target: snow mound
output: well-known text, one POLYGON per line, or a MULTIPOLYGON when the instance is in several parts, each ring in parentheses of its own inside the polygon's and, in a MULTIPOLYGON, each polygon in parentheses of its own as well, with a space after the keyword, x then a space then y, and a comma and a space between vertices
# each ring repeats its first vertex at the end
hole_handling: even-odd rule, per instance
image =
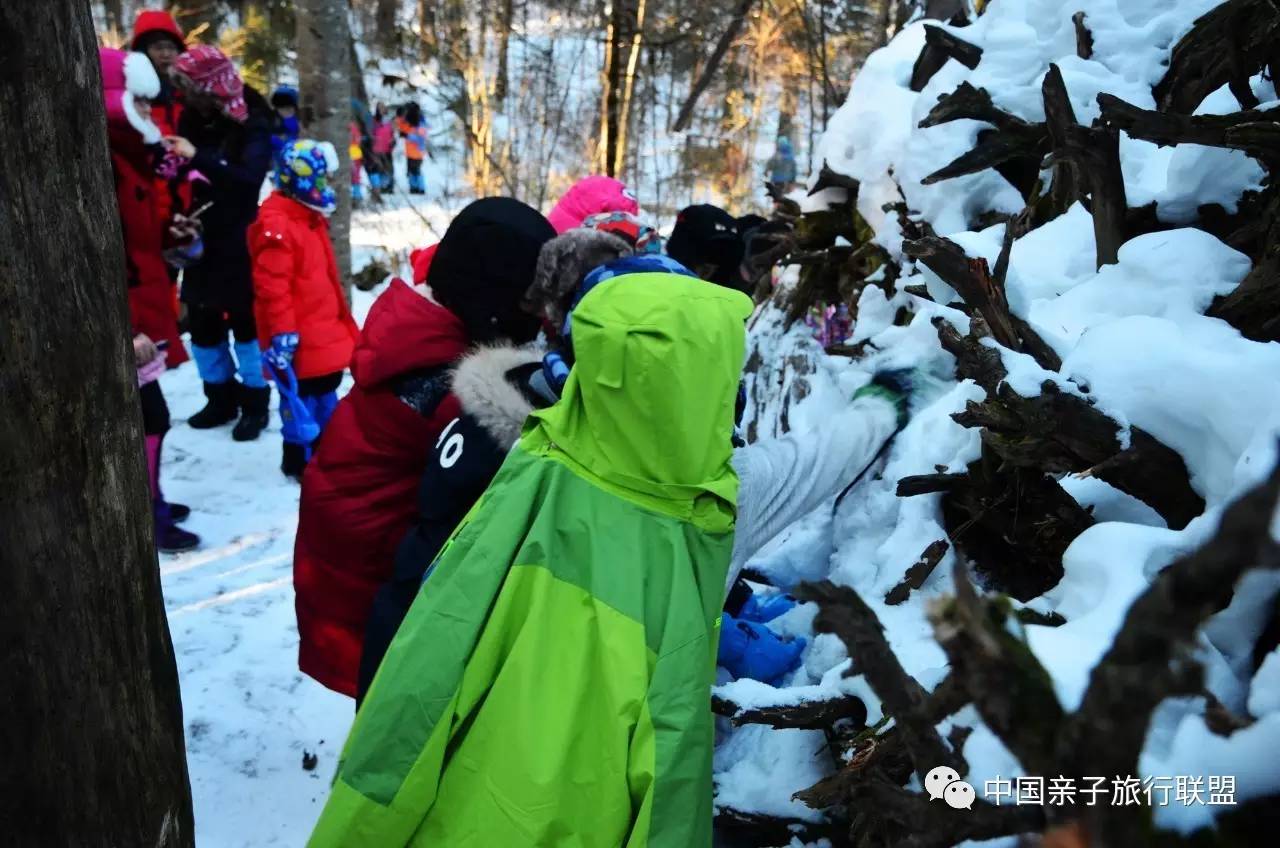
MULTIPOLYGON (((906 603, 888 605, 884 597, 932 541, 946 538, 939 494, 897 498, 895 482, 904 476, 961 470, 979 455, 979 432, 961 427, 949 416, 986 395, 981 387, 954 379, 954 359, 940 347, 932 320, 941 316, 967 332, 967 318, 944 305, 959 299, 941 279, 904 259, 900 214, 884 207, 905 201, 910 216, 994 264, 1005 225, 974 229, 985 213, 1016 214, 1026 205, 1017 190, 993 170, 925 186, 921 180, 971 149, 984 123, 966 120, 922 129, 919 121, 962 82, 988 90, 997 106, 1031 122, 1044 120, 1041 86, 1050 64, 1058 64, 1081 123, 1098 116, 1097 94, 1107 92, 1144 108, 1155 108, 1151 87, 1163 77, 1173 45, 1219 0, 997 0, 971 25, 951 31, 985 51, 975 71, 950 60, 919 94, 909 89, 912 68, 925 43, 924 22, 913 23, 867 61, 821 142, 817 160, 860 181, 857 209, 904 272, 892 296, 871 285, 861 295, 851 342, 865 344, 862 360, 824 356, 802 325, 787 328, 781 308, 765 306, 751 330, 751 351, 760 361, 748 417, 756 439, 828 419, 876 369, 909 367, 929 376, 912 402, 912 417, 882 461, 834 508, 829 504, 780 536, 750 563, 781 586, 823 578, 852 587, 877 614, 904 669, 931 688, 948 666, 925 615, 927 602, 952 590, 954 548, 906 603), (1092 59, 1078 58, 1072 15, 1083 10, 1096 45, 1092 59), (906 286, 924 286, 936 304, 906 293, 906 286), (893 320, 903 306, 915 312, 905 327, 893 320)), ((1207 511, 1183 530, 1171 530, 1151 508, 1097 479, 1067 477, 1061 484, 1097 521, 1067 549, 1062 582, 1028 606, 1065 617, 1065 626, 1027 626, 1026 642, 1051 676, 1062 706, 1074 710, 1131 604, 1164 566, 1209 539, 1226 504, 1257 483, 1274 465, 1280 428, 1280 344, 1255 343, 1205 312, 1215 297, 1231 292, 1251 270, 1250 260, 1209 233, 1188 226, 1205 204, 1235 211, 1245 193, 1260 188, 1264 171, 1245 154, 1193 146, 1161 147, 1124 137, 1120 151, 1130 207, 1152 204, 1168 230, 1134 238, 1122 247, 1117 264, 1096 268, 1093 220, 1081 204, 1014 242, 1006 283, 1011 312, 1038 332, 1064 361, 1060 373, 1046 372, 1026 356, 1003 352, 1011 387, 1035 395, 1044 379, 1086 396, 1124 427, 1140 427, 1182 455, 1207 511)), ((1272 653, 1254 674, 1250 651, 1280 591, 1280 580, 1251 573, 1199 637, 1208 691, 1226 706, 1257 721, 1226 738, 1205 727, 1202 702, 1164 705, 1154 718, 1140 766, 1145 776, 1236 776, 1236 802, 1280 791, 1280 654, 1272 653)), ((749 727, 727 733, 716 757, 719 803, 745 810, 813 819, 790 795, 834 767, 810 732, 749 727)), ((969 708, 946 721, 975 729, 963 748, 974 781, 1023 774, 1022 767, 969 708)), ((793 681, 795 700, 816 696, 848 659, 840 641, 818 636, 793 681)), ((1220 805, 1156 806, 1156 825, 1185 832, 1210 824, 1220 805)), ((1226 88, 1207 97, 1199 112, 1218 115, 1241 108, 1226 88)), ((840 679, 839 692, 865 692, 871 723, 880 707, 859 677, 840 679)), ((729 692, 745 701, 787 698, 738 683, 729 692)), ((1263 103, 1277 99, 1271 82, 1258 78, 1253 87, 1263 103)))

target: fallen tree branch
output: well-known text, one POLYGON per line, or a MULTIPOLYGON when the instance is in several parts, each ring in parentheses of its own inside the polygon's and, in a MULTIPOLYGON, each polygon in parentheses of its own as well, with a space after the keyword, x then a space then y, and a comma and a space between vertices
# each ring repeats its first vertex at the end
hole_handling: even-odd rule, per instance
POLYGON ((1192 28, 1173 49, 1168 70, 1153 91, 1159 109, 1163 112, 1190 114, 1214 91, 1228 83, 1244 109, 1258 106, 1248 81, 1269 65, 1273 78, 1280 62, 1280 12, 1275 0, 1228 0, 1197 20, 1192 28))
POLYGON ((1067 173, 1055 173, 1055 181, 1065 179, 1075 197, 1063 196, 1058 199, 1068 205, 1076 200, 1086 199, 1080 189, 1082 184, 1087 187, 1097 246, 1097 266, 1118 263, 1118 251, 1126 239, 1127 204, 1124 180, 1119 157, 1119 132, 1113 129, 1101 129, 1083 126, 1077 121, 1060 69, 1051 64, 1042 87, 1048 129, 1053 149, 1049 162, 1056 167, 1064 165, 1069 166, 1067 173))
POLYGON ((1092 58, 1094 50, 1094 38, 1086 23, 1087 16, 1085 12, 1079 11, 1074 14, 1072 18, 1076 34, 1077 56, 1082 59, 1087 60, 1092 58))
POLYGON ((963 483, 967 475, 963 473, 938 473, 940 474, 918 475, 901 478, 898 482, 896 491, 897 497, 910 497, 933 493, 950 491, 963 483))
POLYGON ((971 70, 977 68, 983 54, 982 48, 961 39, 940 26, 932 24, 924 24, 926 43, 914 66, 910 83, 911 91, 921 92, 928 83, 945 64, 948 59, 954 59, 971 70))
POLYGON ((855 203, 860 189, 860 184, 858 180, 832 170, 825 159, 814 186, 808 193, 810 197, 827 188, 843 188, 849 193, 849 199, 855 203))
POLYGON ((794 704, 745 708, 726 698, 719 696, 712 696, 712 713, 730 718, 733 725, 761 724, 780 729, 829 729, 838 722, 847 720, 860 729, 866 725, 867 710, 862 700, 851 694, 821 701, 810 701, 794 704))
POLYGON ((953 572, 956 596, 932 604, 929 614, 936 638, 947 655, 954 674, 964 682, 970 698, 988 727, 998 736, 1030 774, 1050 775, 1057 766, 1056 734, 1064 714, 1054 692, 1052 680, 1024 642, 1009 633, 1010 605, 979 597, 964 566, 957 560, 953 572))
POLYGON ((1142 109, 1110 94, 1100 93, 1096 99, 1101 108, 1101 119, 1106 126, 1126 132, 1130 136, 1164 146, 1191 144, 1241 151, 1274 166, 1280 154, 1280 107, 1260 111, 1253 110, 1223 115, 1188 116, 1142 109))
POLYGON ((715 822, 718 829, 750 839, 752 845, 761 846, 789 845, 795 837, 805 842, 815 842, 822 838, 837 839, 843 836, 842 829, 830 824, 809 822, 796 818, 785 818, 760 813, 744 812, 731 807, 718 806, 715 813, 715 822))
POLYGON ((1033 124, 995 106, 989 92, 964 81, 955 91, 940 97, 937 104, 919 124, 919 128, 931 128, 956 120, 967 119, 987 122, 1002 130, 1025 131, 1038 127, 1041 133, 1045 132, 1043 124, 1033 124))
MULTIPOLYGON (((1032 129, 1020 132, 985 131, 979 134, 976 146, 950 163, 922 179, 922 184, 929 185, 994 168, 1000 171, 1000 166, 1020 160, 1037 162, 1044 156, 1046 135, 1032 129)), ((1017 188, 1025 194, 1026 186, 1015 184, 1015 180, 1009 180, 1017 188)))
MULTIPOLYGON (((1194 656, 1197 630, 1230 600, 1240 576, 1252 568, 1280 569, 1280 548, 1269 531, 1280 497, 1280 466, 1267 480, 1227 507, 1214 537, 1201 548, 1177 560, 1158 575, 1147 590, 1132 604, 1109 650, 1096 665, 1078 711, 1068 719, 1059 739, 1058 755, 1062 762, 1071 764, 1073 774, 1135 775, 1153 710, 1167 697, 1200 692, 1202 671, 1194 656)), ((1139 817, 1120 815, 1108 810, 1086 808, 1095 833, 1107 833, 1109 844, 1137 844, 1144 823, 1139 817)))
MULTIPOLYGON (((902 580, 885 595, 885 603, 889 605, 897 605, 906 601, 912 591, 920 589, 950 548, 949 542, 942 540, 937 540, 929 545, 920 556, 916 563, 908 568, 902 580)), ((899 481, 899 493, 903 482, 899 481)))
POLYGON ((843 640, 856 667, 882 701, 885 712, 894 717, 916 772, 921 780, 937 765, 944 764, 963 772, 961 758, 948 747, 936 730, 925 709, 927 695, 917 681, 905 672, 884 636, 883 627, 875 614, 853 589, 824 582, 802 585, 796 593, 798 598, 819 603, 819 611, 814 623, 815 630, 835 634, 843 640))
POLYGON ((932 801, 926 795, 912 792, 883 780, 867 783, 855 797, 876 810, 877 815, 896 823, 910 836, 894 843, 905 848, 947 848, 968 840, 984 840, 1041 831, 1045 824, 1044 809, 1038 806, 999 806, 977 799, 970 809, 955 810, 943 803, 932 801))
POLYGON ((1012 350, 1021 351, 1021 340, 1014 329, 1002 281, 991 276, 985 259, 968 257, 960 246, 950 240, 939 237, 928 237, 917 241, 903 242, 903 252, 926 266, 957 292, 969 306, 982 315, 997 342, 1012 350))

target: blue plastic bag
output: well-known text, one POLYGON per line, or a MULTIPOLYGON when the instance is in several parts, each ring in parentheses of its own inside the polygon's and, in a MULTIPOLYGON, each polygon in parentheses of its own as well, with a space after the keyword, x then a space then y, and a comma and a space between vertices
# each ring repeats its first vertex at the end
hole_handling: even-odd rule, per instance
POLYGON ((320 436, 321 426, 316 420, 307 404, 297 393, 297 378, 291 366, 281 367, 274 363, 268 363, 280 395, 280 413, 282 424, 282 435, 285 442, 308 446, 320 436))

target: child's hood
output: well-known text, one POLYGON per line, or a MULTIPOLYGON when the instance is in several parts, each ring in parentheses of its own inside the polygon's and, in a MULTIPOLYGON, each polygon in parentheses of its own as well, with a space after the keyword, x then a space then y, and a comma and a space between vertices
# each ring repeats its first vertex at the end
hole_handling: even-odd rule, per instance
POLYGON ((461 321, 448 310, 416 291, 397 277, 370 309, 354 354, 351 367, 355 382, 365 388, 372 388, 411 371, 436 367, 454 362, 466 352, 467 338, 461 321))

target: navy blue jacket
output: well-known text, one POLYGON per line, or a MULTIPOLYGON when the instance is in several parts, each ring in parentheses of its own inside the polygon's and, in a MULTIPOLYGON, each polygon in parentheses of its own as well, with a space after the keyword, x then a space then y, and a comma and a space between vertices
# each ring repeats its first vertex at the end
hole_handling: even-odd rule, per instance
POLYGON ((253 301, 251 262, 246 237, 248 228, 257 217, 259 199, 264 181, 272 165, 271 121, 272 113, 264 98, 251 87, 245 87, 245 97, 250 112, 246 123, 239 124, 221 115, 206 118, 190 107, 184 110, 179 121, 178 134, 189 139, 198 150, 190 165, 210 181, 196 181, 193 186, 193 209, 212 201, 213 205, 202 214, 204 254, 200 262, 184 270, 182 300, 190 305, 235 312, 251 310, 253 301))

